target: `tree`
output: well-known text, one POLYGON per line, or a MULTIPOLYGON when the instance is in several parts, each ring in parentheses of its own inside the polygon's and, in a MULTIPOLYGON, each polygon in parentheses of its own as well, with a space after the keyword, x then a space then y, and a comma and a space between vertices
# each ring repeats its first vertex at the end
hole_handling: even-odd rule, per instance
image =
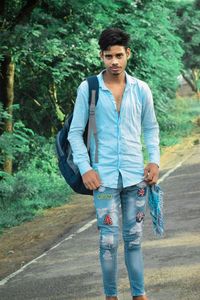
POLYGON ((194 92, 196 92, 200 97, 200 54, 199 50, 200 44, 200 33, 199 29, 200 21, 199 23, 200 17, 200 0, 194 1, 189 1, 174 3, 172 2, 175 9, 176 14, 177 18, 172 21, 175 22, 177 28, 176 33, 181 37, 182 41, 182 46, 184 50, 183 61, 184 65, 184 69, 182 70, 182 74, 185 79, 188 83, 194 92))
MULTIPOLYGON (((65 47, 60 48, 61 42, 56 37, 56 30, 63 25, 59 19, 63 13, 65 17, 71 14, 71 5, 72 1, 64 1, 55 2, 51 1, 42 1, 37 0, 27 1, 19 1, 13 0, 9 1, 1 1, 0 12, 0 26, 1 30, 0 53, 0 100, 3 104, 3 108, 7 110, 10 116, 4 123, 4 128, 1 128, 1 134, 5 131, 12 133, 12 128, 13 124, 12 117, 12 108, 14 97, 14 77, 16 83, 15 102, 18 102, 20 88, 23 84, 24 95, 20 102, 21 102, 32 86, 33 78, 39 78, 41 69, 46 70, 40 75, 45 76, 48 70, 51 78, 48 82, 44 80, 42 85, 38 79, 38 86, 41 84, 42 89, 47 86, 47 91, 49 99, 58 119, 63 119, 63 114, 58 105, 56 81, 58 74, 53 66, 56 59, 59 60, 59 55, 63 55, 63 48, 65 47), (26 74, 24 78, 27 78, 27 73, 33 74, 28 77, 28 85, 22 83, 23 77, 19 73, 25 71, 26 74), (57 19, 45 13, 46 8, 53 12, 57 19), (47 19, 47 24, 52 22, 51 28, 45 28, 45 23, 47 19), (40 47, 40 38, 44 38, 44 47, 40 47), (38 23, 34 24, 39 18, 43 24, 38 23), (39 15, 33 13, 35 8, 39 15), (29 68, 32 62, 34 69, 29 68), (45 51, 48 55, 43 57, 45 51), (24 63, 27 68, 22 68, 24 63), (68 7, 63 10, 63 6, 68 7)), ((6 155, 4 165, 4 170, 10 174, 12 171, 12 161, 11 157, 6 155)), ((67 31, 60 28, 60 34, 67 34, 67 31)), ((40 106, 39 102, 31 96, 35 103, 40 106)), ((30 114, 30 102, 29 106, 28 117, 30 114)), ((41 105, 45 110, 45 105, 41 105)), ((63 71, 62 67, 59 74, 63 71)), ((49 121, 47 117, 46 124, 49 121)), ((82 5, 86 2, 82 1, 82 5)), ((41 121, 39 125, 41 128, 41 121)), ((67 23, 64 19, 63 22, 67 23)))
POLYGON ((138 1, 129 3, 122 7, 118 14, 118 18, 115 24, 124 27, 131 35, 132 39, 131 44, 132 52, 132 57, 129 64, 129 71, 138 77, 148 82, 153 92, 154 98, 159 119, 166 114, 170 106, 178 85, 177 78, 180 72, 182 66, 181 59, 183 52, 182 48, 180 46, 180 38, 175 33, 176 28, 171 22, 169 17, 170 11, 165 1, 154 1, 147 0, 143 1, 138 1))
MULTIPOLYGON (((170 23, 169 12, 165 2, 145 0, 136 1, 128 0, 119 1, 109 0, 93 0, 89 2, 85 0, 74 1, 70 0, 61 0, 26 1, 16 1, 12 0, 2 14, 1 23, 2 31, 0 43, 0 49, 2 65, 7 53, 12 58, 12 62, 15 66, 15 102, 21 106, 17 117, 22 120, 26 127, 31 128, 34 132, 47 137, 53 136, 58 129, 63 123, 65 117, 73 108, 77 88, 81 81, 89 75, 98 73, 102 67, 99 58, 98 38, 101 31, 107 26, 118 26, 128 31, 132 37, 131 46, 133 53, 128 68, 129 73, 147 81, 153 91, 156 107, 159 112, 159 117, 166 113, 176 89, 176 77, 180 73, 182 52, 179 44, 181 40, 176 36, 174 25, 170 23), (24 9, 32 1, 32 7, 24 9)), ((7 85, 2 82, 2 87, 7 85)))
MULTIPOLYGON (((3 52, 0 58, 0 64, 1 62, 0 69, 0 100, 3 104, 4 109, 8 109, 7 110, 10 116, 6 121, 4 130, 8 132, 12 132, 12 106, 14 98, 14 69, 15 69, 12 57, 12 53, 11 49, 6 48, 7 51, 3 52)), ((23 23, 25 19, 29 17, 35 7, 39 2, 39 0, 35 0, 29 1, 17 12, 16 16, 13 16, 11 12, 12 5, 17 6, 17 1, 12 1, 11 0, 9 4, 8 1, 2 0, 0 7, 0 20, 1 30, 3 33, 2 35, 9 37, 9 33, 19 24, 23 23)), ((12 174, 12 159, 6 155, 4 165, 4 171, 12 174)))

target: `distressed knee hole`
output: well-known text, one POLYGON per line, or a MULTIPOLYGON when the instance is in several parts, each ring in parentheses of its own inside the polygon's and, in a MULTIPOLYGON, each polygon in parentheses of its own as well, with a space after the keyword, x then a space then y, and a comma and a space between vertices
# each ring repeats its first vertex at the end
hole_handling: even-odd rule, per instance
POLYGON ((124 235, 124 241, 128 249, 133 249, 131 248, 137 247, 141 245, 142 235, 142 223, 137 223, 125 234, 124 235))
POLYGON ((142 233, 141 232, 134 235, 132 240, 128 242, 128 249, 132 249, 137 248, 141 246, 142 233))
POLYGON ((117 247, 117 243, 116 238, 115 239, 113 234, 108 234, 110 235, 102 235, 101 237, 100 244, 101 248, 106 249, 112 249, 117 247))
POLYGON ((136 224, 129 230, 129 234, 132 235, 136 235, 134 234, 138 235, 142 232, 143 228, 143 222, 136 222, 136 224))
POLYGON ((105 261, 109 261, 112 260, 112 255, 110 251, 109 250, 105 250, 104 255, 103 253, 103 258, 105 261))

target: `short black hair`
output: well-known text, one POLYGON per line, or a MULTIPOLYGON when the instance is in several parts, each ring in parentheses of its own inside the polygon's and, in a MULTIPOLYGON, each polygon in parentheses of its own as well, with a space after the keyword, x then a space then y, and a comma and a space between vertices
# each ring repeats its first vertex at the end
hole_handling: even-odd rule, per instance
POLYGON ((107 50, 110 47, 116 45, 125 46, 123 47, 128 48, 129 43, 130 39, 130 35, 125 32, 119 28, 114 27, 110 27, 102 31, 102 32, 99 39, 99 44, 101 51, 107 50))

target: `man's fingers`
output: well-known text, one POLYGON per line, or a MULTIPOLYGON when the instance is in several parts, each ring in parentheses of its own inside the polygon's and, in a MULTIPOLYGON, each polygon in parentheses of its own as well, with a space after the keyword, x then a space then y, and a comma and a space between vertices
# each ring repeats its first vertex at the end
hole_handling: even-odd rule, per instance
POLYGON ((151 185, 156 184, 158 180, 158 178, 157 174, 152 175, 154 176, 147 182, 151 185))
POLYGON ((89 171, 82 175, 83 182, 86 188, 90 190, 93 190, 98 188, 101 184, 101 183, 98 173, 93 170, 89 170, 89 171))
POLYGON ((149 170, 150 169, 145 168, 144 171, 144 177, 146 178, 148 176, 149 170))
POLYGON ((146 171, 144 177, 147 182, 148 180, 148 182, 152 180, 153 176, 152 174, 148 169, 147 172, 146 171))
POLYGON ((92 180, 84 183, 86 187, 87 188, 91 190, 97 189, 100 185, 100 181, 95 178, 95 179, 92 180))
POLYGON ((96 175, 96 183, 99 187, 101 185, 101 181, 98 173, 94 174, 96 175))
POLYGON ((149 171, 145 179, 150 185, 157 183, 158 178, 157 174, 150 172, 149 171))
POLYGON ((153 163, 150 163, 145 167, 144 172, 144 177, 145 181, 147 181, 150 185, 153 184, 157 183, 158 179, 159 171, 158 165, 157 165, 153 163))
POLYGON ((88 182, 86 183, 85 184, 86 188, 92 190, 96 189, 96 184, 92 182, 88 182))

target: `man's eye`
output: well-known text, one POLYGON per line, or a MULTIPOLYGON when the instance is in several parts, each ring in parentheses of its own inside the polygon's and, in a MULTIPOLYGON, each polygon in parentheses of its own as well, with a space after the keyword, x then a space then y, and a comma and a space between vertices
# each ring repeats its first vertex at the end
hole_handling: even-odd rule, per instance
POLYGON ((117 58, 122 58, 123 56, 123 54, 119 54, 118 53, 117 58))

